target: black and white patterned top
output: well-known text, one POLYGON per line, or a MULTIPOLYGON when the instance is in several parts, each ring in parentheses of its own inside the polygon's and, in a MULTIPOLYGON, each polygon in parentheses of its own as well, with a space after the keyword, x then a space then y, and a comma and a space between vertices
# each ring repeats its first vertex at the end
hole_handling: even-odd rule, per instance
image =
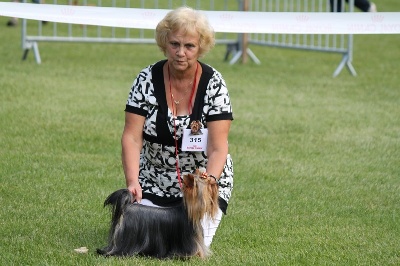
MULTIPOLYGON (((143 196, 159 206, 169 206, 181 201, 181 193, 176 168, 174 129, 174 117, 167 105, 164 81, 163 66, 167 60, 162 60, 143 69, 134 80, 127 102, 125 111, 141 115, 145 117, 143 140, 143 148, 141 152, 140 161, 139 181, 143 191, 143 196)), ((199 62, 202 69, 192 113, 188 115, 176 117, 175 122, 178 141, 179 165, 181 174, 194 172, 196 168, 206 168, 207 162, 207 155, 203 152, 187 152, 181 150, 181 138, 184 128, 189 128, 190 121, 199 120, 206 129, 208 121, 233 120, 232 109, 229 94, 221 74, 211 67, 203 63, 199 62)), ((219 200, 221 209, 225 212, 230 198, 233 186, 233 163, 230 155, 228 154, 222 175, 219 180, 219 200)))

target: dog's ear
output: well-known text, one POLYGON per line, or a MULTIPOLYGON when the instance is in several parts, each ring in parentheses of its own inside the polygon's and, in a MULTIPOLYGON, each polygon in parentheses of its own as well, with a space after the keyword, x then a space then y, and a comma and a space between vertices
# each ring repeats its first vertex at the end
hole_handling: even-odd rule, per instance
POLYGON ((193 188, 194 184, 194 181, 195 175, 188 173, 190 174, 185 175, 183 179, 183 183, 186 188, 193 188))

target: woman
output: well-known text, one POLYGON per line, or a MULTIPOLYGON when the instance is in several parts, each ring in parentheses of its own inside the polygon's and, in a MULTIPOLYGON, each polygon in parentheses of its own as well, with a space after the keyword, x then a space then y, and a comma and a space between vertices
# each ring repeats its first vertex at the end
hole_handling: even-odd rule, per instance
POLYGON ((194 172, 196 168, 205 168, 209 177, 218 179, 220 212, 217 220, 203 219, 205 244, 209 246, 221 219, 226 210, 233 186, 233 169, 231 157, 228 153, 228 135, 233 115, 229 96, 224 80, 219 72, 198 60, 214 46, 214 32, 203 14, 190 8, 182 7, 168 13, 164 19, 157 25, 156 32, 157 45, 167 58, 143 69, 135 79, 128 98, 125 111, 125 125, 122 137, 122 160, 127 186, 139 204, 154 206, 170 206, 181 202, 180 179, 184 173, 194 172), (198 141, 194 146, 192 140, 198 141))

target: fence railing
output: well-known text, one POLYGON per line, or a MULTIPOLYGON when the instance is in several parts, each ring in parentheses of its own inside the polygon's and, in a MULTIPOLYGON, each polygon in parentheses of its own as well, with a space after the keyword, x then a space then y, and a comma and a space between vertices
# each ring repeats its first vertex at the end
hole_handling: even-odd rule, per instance
MULTIPOLYGON (((46 4, 52 4, 93 6, 156 9, 172 9, 184 5, 203 10, 223 11, 276 12, 353 12, 354 0, 349 0, 349 4, 345 6, 345 0, 239 0, 235 1, 223 0, 136 0, 54 0, 50 3, 46 0, 46 4), (341 10, 336 10, 339 5, 341 10)), ((216 33, 216 44, 224 44, 227 48, 224 60, 232 64, 240 60, 245 63, 249 57, 257 64, 262 63, 248 46, 252 45, 296 49, 321 52, 336 53, 343 56, 332 76, 337 76, 345 66, 354 77, 356 73, 352 65, 353 36, 348 34, 337 35, 333 34, 262 34, 216 33)), ((154 44, 154 30, 106 27, 85 25, 37 21, 28 20, 24 19, 22 23, 22 37, 23 59, 25 60, 30 50, 33 50, 36 63, 41 64, 38 42, 68 42, 105 43, 154 44)), ((299 13, 298 19, 300 23, 308 17, 299 13)))
MULTIPOLYGON (((135 44, 155 44, 154 34, 154 30, 107 27, 86 25, 58 23, 53 22, 49 23, 41 21, 33 21, 24 19, 22 23, 22 36, 23 60, 25 60, 30 50, 33 50, 36 62, 40 65, 41 61, 38 42, 72 42, 95 43, 135 44)), ((127 0, 123 1, 111 0, 52 0, 52 2, 46 0, 46 4, 65 5, 99 6, 104 7, 134 8, 159 9, 172 9, 183 5, 192 7, 197 9, 223 11, 238 11, 238 5, 237 1, 221 0, 211 0, 207 1, 195 0, 139 0, 127 0)), ((237 42, 237 34, 227 33, 216 33, 216 44, 229 44, 237 42)))
MULTIPOLYGON (((238 50, 242 51, 243 55, 247 61, 246 55, 250 56, 255 62, 260 62, 247 46, 249 45, 256 45, 314 51, 323 52, 336 53, 342 55, 342 59, 333 74, 333 76, 337 76, 342 70, 346 66, 349 71, 352 75, 356 76, 356 72, 352 64, 353 35, 345 34, 338 35, 332 34, 248 34, 243 35, 238 50)), ((353 12, 354 8, 354 0, 349 0, 347 7, 344 0, 253 0, 247 0, 242 2, 242 10, 246 11, 267 12, 353 12), (339 5, 341 10, 336 10, 339 5)), ((299 15, 297 19, 300 24, 307 19, 307 15, 299 15)), ((284 22, 279 26, 284 27, 284 22)))

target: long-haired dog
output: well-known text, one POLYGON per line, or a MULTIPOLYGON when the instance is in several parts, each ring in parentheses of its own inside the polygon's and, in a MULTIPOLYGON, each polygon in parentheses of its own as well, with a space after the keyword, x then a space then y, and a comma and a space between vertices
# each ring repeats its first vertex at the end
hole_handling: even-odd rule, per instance
POLYGON ((153 207, 141 205, 133 202, 133 195, 129 190, 125 189, 118 190, 111 194, 104 202, 104 206, 110 205, 112 214, 111 226, 109 234, 108 245, 102 249, 97 250, 98 253, 106 256, 129 256, 140 255, 161 258, 187 258, 193 256, 197 256, 204 258, 210 254, 210 250, 204 245, 203 228, 201 224, 201 220, 206 214, 213 219, 218 211, 218 186, 215 180, 200 174, 199 169, 193 174, 188 174, 183 177, 182 185, 183 203, 174 207, 153 207))

